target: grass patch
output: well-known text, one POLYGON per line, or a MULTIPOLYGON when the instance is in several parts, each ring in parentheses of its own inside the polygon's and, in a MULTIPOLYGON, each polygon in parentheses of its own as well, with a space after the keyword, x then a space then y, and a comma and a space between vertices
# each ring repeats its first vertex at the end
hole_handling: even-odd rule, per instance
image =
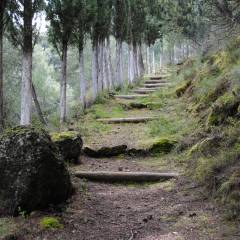
POLYGON ((7 235, 14 234, 15 231, 16 233, 17 227, 13 220, 8 218, 0 218, 0 238, 3 238, 7 236, 7 235))

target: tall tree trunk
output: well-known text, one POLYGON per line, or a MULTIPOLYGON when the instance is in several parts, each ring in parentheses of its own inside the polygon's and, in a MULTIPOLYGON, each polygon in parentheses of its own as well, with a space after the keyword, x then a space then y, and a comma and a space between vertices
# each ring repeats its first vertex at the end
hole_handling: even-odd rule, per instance
POLYGON ((2 1, 0 4, 0 133, 3 129, 4 125, 4 119, 3 102, 3 10, 2 1))
POLYGON ((116 84, 117 86, 121 86, 122 85, 121 72, 121 40, 117 39, 116 44, 116 84))
POLYGON ((109 81, 108 76, 109 78, 108 71, 108 62, 107 62, 108 60, 107 55, 106 44, 105 39, 102 43, 102 71, 103 81, 104 89, 110 90, 109 89, 109 81))
POLYGON ((150 74, 151 74, 151 70, 150 57, 150 47, 151 46, 147 45, 147 69, 148 69, 147 73, 150 74))
POLYGON ((143 46, 139 45, 139 60, 140 74, 142 77, 144 75, 145 69, 143 59, 142 51, 142 47, 143 46))
POLYGON ((31 121, 32 99, 32 53, 33 49, 32 42, 32 0, 25 0, 24 3, 24 16, 23 41, 23 49, 22 70, 22 77, 21 98, 21 119, 20 124, 23 125, 30 125, 31 121))
POLYGON ((131 43, 128 44, 129 52, 129 59, 128 68, 129 78, 129 82, 131 85, 134 81, 134 63, 133 48, 133 44, 131 43))
POLYGON ((135 43, 133 46, 133 63, 134 75, 134 79, 137 79, 135 78, 140 76, 138 74, 139 72, 138 67, 138 63, 137 50, 137 46, 135 43))
POLYGON ((92 50, 92 73, 93 89, 93 99, 95 100, 97 96, 98 92, 98 72, 97 74, 98 68, 98 63, 97 44, 95 43, 93 43, 92 50))
POLYGON ((40 121, 43 125, 47 125, 47 123, 43 115, 40 105, 38 100, 36 91, 33 82, 32 84, 32 95, 36 109, 36 111, 38 115, 40 121))
POLYGON ((152 48, 152 71, 154 75, 156 72, 155 60, 155 56, 154 45, 152 48))
POLYGON ((67 51, 68 49, 67 44, 63 44, 62 54, 61 65, 62 65, 61 68, 62 72, 60 90, 60 122, 62 125, 65 121, 66 123, 66 116, 67 112, 66 105, 66 100, 67 82, 67 51))
POLYGON ((123 55, 123 43, 121 40, 120 47, 120 81, 123 86, 124 83, 124 70, 123 55))
POLYGON ((100 92, 103 91, 103 61, 102 40, 99 40, 97 48, 98 56, 97 61, 98 59, 98 79, 97 77, 98 81, 98 89, 100 92))
POLYGON ((109 77, 108 75, 109 85, 110 89, 112 89, 114 84, 114 74, 112 62, 111 53, 110 38, 108 37, 106 41, 106 45, 107 57, 107 61, 108 67, 107 65, 108 71, 108 73, 109 77))
POLYGON ((80 91, 80 101, 83 106, 84 110, 86 106, 86 85, 85 81, 84 66, 84 59, 83 48, 79 48, 79 75, 80 91))

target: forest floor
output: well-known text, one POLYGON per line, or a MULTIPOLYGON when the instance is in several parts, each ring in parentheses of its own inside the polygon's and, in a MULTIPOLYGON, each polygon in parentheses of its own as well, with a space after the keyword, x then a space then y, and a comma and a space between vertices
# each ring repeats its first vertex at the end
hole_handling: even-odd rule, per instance
MULTIPOLYGON (((68 167, 72 173, 79 170, 102 171, 120 171, 179 172, 182 177, 163 182, 138 184, 134 183, 112 184, 85 181, 72 177, 76 192, 63 209, 54 209, 43 212, 36 212, 27 218, 19 217, 13 220, 12 228, 16 228, 20 239, 49 240, 92 240, 178 240, 205 240, 240 239, 239 227, 235 224, 224 219, 220 208, 204 194, 204 190, 185 176, 184 162, 176 152, 167 155, 134 157, 126 156, 98 159, 82 156, 81 165, 68 167), (42 218, 47 216, 59 218, 62 228, 52 229, 43 229, 38 225, 42 218)), ((88 114, 75 125, 83 134, 85 146, 96 148, 104 146, 114 146, 124 144, 131 148, 144 149, 160 135, 165 137, 169 135, 177 137, 195 127, 196 121, 188 117, 185 104, 177 99, 165 97, 157 100, 162 104, 162 108, 141 109, 126 109, 122 104, 126 105, 128 101, 124 101, 111 99, 103 103, 99 103, 89 110, 88 114), (130 116, 158 116, 159 120, 147 123, 133 124, 121 124, 109 125, 97 122, 95 118, 122 117, 130 116)), ((172 89, 161 89, 158 94, 158 98, 164 92, 172 89)), ((156 97, 150 97, 145 101, 152 101, 156 97)))

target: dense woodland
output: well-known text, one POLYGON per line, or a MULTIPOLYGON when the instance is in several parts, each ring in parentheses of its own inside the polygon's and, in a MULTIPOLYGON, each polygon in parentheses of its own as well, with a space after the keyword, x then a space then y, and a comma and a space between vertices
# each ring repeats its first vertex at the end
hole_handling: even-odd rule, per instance
POLYGON ((0 0, 0 239, 33 239, 110 240, 114 239, 161 240, 199 240, 232 240, 239 239, 240 188, 240 123, 240 0, 0 0))
POLYGON ((203 1, 143 1, 76 1, 2 1, 1 12, 1 70, 1 87, 1 103, 1 125, 6 127, 18 124, 27 124, 31 122, 50 123, 56 125, 59 120, 63 123, 83 107, 94 101, 101 92, 118 88, 123 86, 127 83, 131 84, 143 74, 145 69, 149 73, 166 64, 180 61, 201 49, 207 29, 205 12, 208 8, 203 5, 203 1), (41 25, 45 24, 47 29, 42 30, 41 25))

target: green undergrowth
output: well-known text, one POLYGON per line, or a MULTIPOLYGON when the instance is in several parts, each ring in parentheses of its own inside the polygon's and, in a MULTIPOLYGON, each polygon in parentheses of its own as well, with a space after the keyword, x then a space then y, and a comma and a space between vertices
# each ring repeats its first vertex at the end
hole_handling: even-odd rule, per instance
MULTIPOLYGON (((240 37, 227 44, 225 49, 195 59, 186 61, 178 70, 174 77, 178 83, 175 89, 175 96, 178 97, 180 102, 186 102, 185 106, 188 112, 188 118, 196 118, 195 125, 190 126, 191 131, 181 139, 177 148, 180 154, 183 154, 187 168, 187 173, 197 182, 206 188, 206 193, 210 196, 217 200, 220 204, 224 204, 226 215, 229 219, 234 219, 239 218, 240 210, 240 179, 240 118, 240 37)), ((170 123, 165 123, 166 121, 161 122, 168 130, 170 123)), ((187 130, 187 118, 182 127, 187 130)), ((171 126, 170 130, 175 130, 171 126)), ((175 129, 178 133, 178 128, 175 129)), ((163 131, 168 132, 165 130, 158 130, 163 131)), ((174 132, 167 131, 174 134, 174 132)))
POLYGON ((64 227, 63 224, 60 223, 58 218, 54 217, 45 217, 41 219, 39 225, 40 223, 40 227, 43 229, 59 229, 64 227))

